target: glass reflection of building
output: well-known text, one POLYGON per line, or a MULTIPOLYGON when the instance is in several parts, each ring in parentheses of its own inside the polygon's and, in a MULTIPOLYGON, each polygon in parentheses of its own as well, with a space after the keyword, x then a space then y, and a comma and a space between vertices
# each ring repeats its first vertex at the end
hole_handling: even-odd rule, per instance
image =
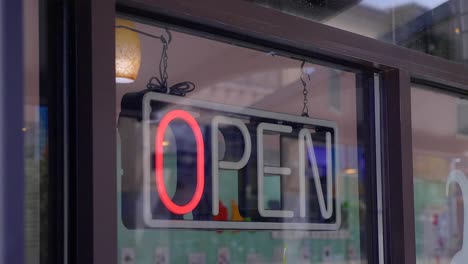
POLYGON ((392 1, 380 1, 370 0, 358 1, 354 0, 344 1, 335 1, 325 4, 320 1, 293 1, 271 0, 249 0, 257 3, 308 19, 321 22, 328 25, 348 31, 429 54, 454 61, 466 63, 468 59, 468 0, 442 0, 416 1, 412 0, 392 1))

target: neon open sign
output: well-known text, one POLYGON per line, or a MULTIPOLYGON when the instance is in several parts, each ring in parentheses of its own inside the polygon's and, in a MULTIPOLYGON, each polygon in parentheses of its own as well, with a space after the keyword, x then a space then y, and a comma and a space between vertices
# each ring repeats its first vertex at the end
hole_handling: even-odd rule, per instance
POLYGON ((128 158, 123 163, 122 192, 122 213, 125 224, 130 227, 163 228, 302 230, 337 230, 341 221, 341 212, 338 186, 337 141, 337 131, 335 122, 232 106, 156 93, 149 92, 138 96, 128 96, 123 98, 122 109, 119 131, 122 138, 122 155, 128 158), (141 114, 135 114, 135 109, 124 109, 129 105, 139 105, 141 114), (142 150, 137 153, 127 153, 136 149, 135 142, 139 140, 142 150), (141 168, 132 165, 129 159, 134 158, 136 162, 141 161, 141 168), (228 177, 230 184, 222 185, 228 177), (170 189, 167 182, 175 182, 170 189), (231 197, 223 197, 224 193, 230 193, 231 197))

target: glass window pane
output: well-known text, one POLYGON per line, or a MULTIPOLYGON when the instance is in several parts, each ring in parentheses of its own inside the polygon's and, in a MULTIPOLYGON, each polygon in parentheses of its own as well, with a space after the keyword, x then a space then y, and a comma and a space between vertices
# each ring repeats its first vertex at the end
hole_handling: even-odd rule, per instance
POLYGON ((308 62, 301 68, 302 61, 265 50, 226 43, 170 29, 170 35, 161 27, 118 19, 116 33, 117 117, 118 123, 118 242, 120 263, 206 263, 349 263, 367 261, 367 234, 376 230, 368 230, 366 223, 365 178, 375 176, 366 157, 372 139, 363 137, 361 128, 366 126, 360 117, 365 114, 357 102, 366 87, 360 83, 362 72, 341 69, 308 62), (154 92, 165 88, 165 81, 172 92, 181 92, 176 88, 195 86, 185 97, 154 92), (303 117, 304 97, 301 75, 307 89, 306 95, 309 117, 303 117), (164 42, 170 39, 165 57, 163 50, 164 42), (147 35, 164 36, 164 40, 152 38, 147 35), (198 185, 203 177, 203 188, 198 185))
POLYGON ((468 54, 466 50, 468 46, 467 38, 468 34, 465 18, 467 14, 468 0, 392 0, 388 1, 376 0, 315 1, 311 0, 247 0, 264 6, 280 10, 287 13, 323 23, 331 26, 369 37, 412 49, 429 54, 462 63, 468 63, 468 54))
POLYGON ((442 93, 428 87, 416 86, 412 88, 413 159, 415 216, 416 228, 416 250, 418 263, 465 263, 467 259, 466 243, 468 238, 466 201, 464 197, 468 194, 466 173, 468 173, 468 132, 467 128, 468 100, 460 98, 454 95, 442 93))
POLYGON ((24 136, 24 164, 25 186, 24 190, 25 194, 24 205, 24 233, 25 237, 24 242, 24 262, 33 264, 50 262, 48 254, 48 212, 48 192, 47 192, 48 180, 48 107, 45 101, 45 89, 40 89, 39 84, 39 1, 29 0, 23 2, 24 22, 23 26, 24 52, 24 125, 22 129, 24 136))

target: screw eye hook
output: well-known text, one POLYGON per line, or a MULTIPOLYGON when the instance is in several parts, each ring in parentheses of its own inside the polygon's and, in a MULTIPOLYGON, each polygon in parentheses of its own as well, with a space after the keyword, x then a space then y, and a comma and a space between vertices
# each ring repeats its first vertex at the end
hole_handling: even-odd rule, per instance
POLYGON ((305 60, 302 60, 301 67, 301 80, 304 82, 302 79, 302 77, 305 73, 307 76, 309 81, 311 80, 310 73, 306 71, 305 70, 304 65, 305 67, 305 60))
POLYGON ((163 44, 167 44, 167 45, 171 43, 172 39, 172 34, 168 28, 166 27, 165 26, 165 31, 167 36, 167 40, 162 34, 160 38, 163 43, 163 44))

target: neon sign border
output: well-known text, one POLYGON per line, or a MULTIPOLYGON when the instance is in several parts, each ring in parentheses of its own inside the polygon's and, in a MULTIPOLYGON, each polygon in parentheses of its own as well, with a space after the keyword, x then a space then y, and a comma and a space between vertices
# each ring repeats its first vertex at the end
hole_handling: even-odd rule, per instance
MULTIPOLYGON (((150 228, 166 228, 189 229, 217 229, 240 230, 325 230, 329 231, 338 230, 341 224, 341 198, 339 188, 340 184, 338 156, 338 131, 336 123, 331 121, 271 112, 260 110, 216 103, 152 92, 149 92, 144 95, 142 102, 143 106, 142 133, 142 140, 145 142, 150 142, 150 127, 151 101, 156 101, 195 107, 205 109, 257 117, 269 118, 311 125, 324 126, 334 129, 334 144, 337 155, 334 155, 335 187, 335 197, 336 219, 336 223, 297 223, 275 222, 247 222, 225 221, 199 221, 177 220, 169 220, 153 219, 151 209, 151 161, 147 158, 142 158, 143 174, 143 219, 146 226, 150 228)), ((149 157, 151 144, 143 144, 143 157, 149 157)))

